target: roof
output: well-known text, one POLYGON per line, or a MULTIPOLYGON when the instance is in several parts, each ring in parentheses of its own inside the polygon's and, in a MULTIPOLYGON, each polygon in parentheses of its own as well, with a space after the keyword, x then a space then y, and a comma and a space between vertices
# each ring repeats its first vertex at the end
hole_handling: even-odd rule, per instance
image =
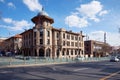
POLYGON ((34 30, 32 29, 28 29, 30 30, 26 30, 19 35, 22 35, 28 32, 32 32, 34 30))
POLYGON ((38 15, 36 16, 31 19, 33 23, 36 23, 36 21, 43 20, 49 20, 51 22, 49 23, 54 23, 54 20, 48 16, 44 15, 38 15))
POLYGON ((18 34, 12 37, 16 38, 22 38, 22 35, 18 34))
MULTIPOLYGON (((75 35, 80 35, 80 33, 76 33, 71 31, 68 31, 64 30, 64 32, 75 35)), ((53 30, 60 31, 63 29, 59 28, 61 29, 52 28, 53 30)), ((83 37, 85 36, 83 35, 82 35, 83 37)))

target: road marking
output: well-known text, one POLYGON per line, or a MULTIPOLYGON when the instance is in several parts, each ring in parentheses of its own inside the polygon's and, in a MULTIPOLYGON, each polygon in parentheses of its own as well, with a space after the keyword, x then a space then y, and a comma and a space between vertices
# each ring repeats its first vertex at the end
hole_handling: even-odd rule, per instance
POLYGON ((120 74, 120 71, 118 71, 116 72, 111 74, 100 79, 101 80, 106 80, 111 77, 117 75, 119 72, 120 74))
POLYGON ((1 72, 0 73, 11 73, 13 71, 3 71, 1 72))
POLYGON ((81 68, 79 69, 75 69, 72 71, 76 71, 85 70, 89 68, 81 68))
POLYGON ((113 65, 111 64, 104 64, 107 65, 113 65))
POLYGON ((56 68, 54 67, 52 67, 52 70, 56 71, 56 68))

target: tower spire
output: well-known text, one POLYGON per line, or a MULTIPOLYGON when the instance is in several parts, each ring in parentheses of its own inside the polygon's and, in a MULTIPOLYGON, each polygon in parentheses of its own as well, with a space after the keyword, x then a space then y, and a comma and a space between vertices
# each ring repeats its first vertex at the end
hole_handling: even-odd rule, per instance
POLYGON ((42 11, 44 11, 44 7, 42 5, 42 11))

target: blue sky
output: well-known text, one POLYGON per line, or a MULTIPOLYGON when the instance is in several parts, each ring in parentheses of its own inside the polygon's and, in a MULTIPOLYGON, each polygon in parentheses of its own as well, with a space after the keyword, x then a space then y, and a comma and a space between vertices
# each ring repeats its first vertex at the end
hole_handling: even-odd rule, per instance
POLYGON ((120 2, 119 0, 0 0, 0 37, 9 37, 22 32, 26 29, 29 29, 33 27, 35 25, 31 22, 31 18, 37 15, 37 13, 41 11, 43 5, 44 9, 44 11, 52 18, 53 18, 55 22, 54 22, 53 26, 56 28, 64 28, 68 30, 72 30, 74 32, 78 32, 83 31, 83 34, 89 36, 89 39, 100 41, 104 41, 104 33, 106 33, 106 39, 108 44, 116 46, 120 45, 120 34, 117 32, 119 32, 120 24, 120 4, 119 6, 120 2))

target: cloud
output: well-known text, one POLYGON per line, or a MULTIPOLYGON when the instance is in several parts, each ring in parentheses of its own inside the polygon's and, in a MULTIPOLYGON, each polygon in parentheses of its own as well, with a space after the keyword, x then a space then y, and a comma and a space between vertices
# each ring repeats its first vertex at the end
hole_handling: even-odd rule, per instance
POLYGON ((0 27, 1 27, 9 29, 15 31, 21 31, 25 29, 29 29, 32 24, 25 20, 17 21, 10 18, 3 18, 3 20, 5 23, 9 23, 7 24, 12 26, 0 25, 0 27))
POLYGON ((112 46, 119 46, 120 44, 119 37, 120 39, 120 34, 119 33, 115 33, 102 31, 92 31, 94 32, 90 32, 89 35, 89 39, 91 40, 95 40, 104 42, 104 33, 106 33, 106 42, 110 44, 112 46))
POLYGON ((9 2, 8 5, 9 7, 16 8, 14 4, 11 2, 9 2))
POLYGON ((93 1, 87 4, 83 4, 79 6, 81 7, 77 8, 76 8, 81 14, 82 12, 82 15, 94 20, 95 18, 95 22, 97 17, 95 16, 102 11, 103 5, 100 5, 102 4, 98 1, 93 1))
POLYGON ((4 0, 0 0, 0 2, 4 3, 6 1, 4 0))
POLYGON ((80 27, 85 27, 89 24, 88 23, 85 19, 81 18, 76 15, 69 15, 71 16, 67 16, 65 19, 65 24, 69 25, 69 27, 77 27, 82 28, 80 27))
MULTIPOLYGON (((108 13, 108 11, 107 10, 103 10, 103 5, 98 1, 92 0, 94 1, 89 2, 91 3, 85 4, 81 4, 79 8, 78 6, 76 9, 77 11, 76 12, 72 12, 72 14, 69 16, 75 15, 77 15, 77 17, 78 17, 86 22, 87 22, 85 25, 86 26, 82 26, 85 27, 89 25, 88 23, 89 23, 91 23, 87 21, 101 22, 99 21, 101 20, 97 17, 100 17, 108 13)), ((79 24, 83 24, 83 21, 80 21, 79 24)), ((76 27, 80 27, 77 25, 79 23, 73 23, 76 24, 76 27)), ((66 22, 66 18, 69 17, 68 15, 65 19, 66 22)), ((71 26, 75 27, 72 25, 71 25, 71 26)), ((73 20, 69 21, 70 22, 73 20)))
POLYGON ((3 18, 3 21, 6 23, 12 23, 14 21, 10 18, 3 18))
POLYGON ((108 13, 108 11, 104 10, 105 11, 101 11, 99 14, 99 16, 100 16, 104 15, 108 13))
POLYGON ((23 2, 29 9, 29 10, 34 12, 37 11, 41 11, 42 9, 42 5, 40 4, 38 0, 23 0, 23 2))

